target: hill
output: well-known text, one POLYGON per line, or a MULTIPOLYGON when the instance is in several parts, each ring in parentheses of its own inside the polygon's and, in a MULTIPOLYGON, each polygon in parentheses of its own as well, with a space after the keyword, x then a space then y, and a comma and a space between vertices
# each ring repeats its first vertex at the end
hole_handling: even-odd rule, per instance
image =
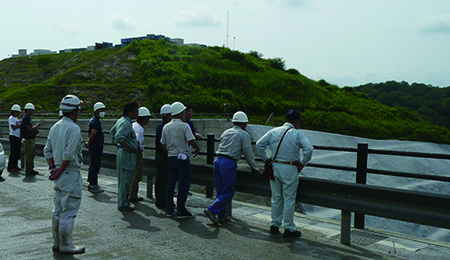
POLYGON ((404 107, 416 112, 420 115, 422 119, 426 120, 432 123, 443 127, 450 128, 450 87, 442 88, 416 83, 410 84, 406 82, 388 81, 384 83, 372 84, 367 84, 356 87, 355 90, 366 93, 371 98, 383 104, 393 107, 404 107))
POLYGON ((220 47, 211 47, 205 48, 175 45, 164 41, 143 40, 133 42, 125 48, 5 59, 0 62, 0 93, 1 97, 0 110, 7 112, 14 103, 23 105, 28 102, 33 102, 39 112, 57 112, 59 102, 64 95, 70 93, 77 95, 86 102, 86 111, 92 111, 93 104, 99 100, 107 104, 109 114, 114 111, 119 114, 124 103, 133 99, 153 111, 158 111, 161 105, 178 101, 192 105, 196 112, 223 113, 225 108, 231 113, 242 109, 248 114, 252 123, 263 123, 273 113, 272 125, 280 125, 283 121, 283 116, 291 107, 300 110, 304 118, 303 128, 314 130, 380 139, 395 139, 450 143, 450 134, 448 129, 442 128, 425 121, 416 113, 400 108, 392 108, 370 99, 367 94, 357 92, 351 87, 340 88, 330 85, 323 80, 317 82, 307 78, 294 69, 285 69, 284 61, 280 58, 264 59, 258 52, 243 53, 220 47))

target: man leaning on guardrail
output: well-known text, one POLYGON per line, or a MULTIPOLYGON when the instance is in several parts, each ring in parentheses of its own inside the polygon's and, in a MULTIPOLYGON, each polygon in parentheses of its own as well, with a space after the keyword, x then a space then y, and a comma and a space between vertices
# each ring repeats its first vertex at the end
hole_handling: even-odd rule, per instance
POLYGON ((231 201, 235 193, 236 187, 236 178, 237 162, 241 157, 243 155, 249 165, 250 165, 252 172, 258 172, 251 143, 251 139, 249 133, 245 132, 245 128, 247 127, 248 119, 247 115, 241 111, 237 111, 232 118, 233 127, 224 131, 221 136, 221 140, 217 152, 217 157, 214 163, 214 176, 217 196, 213 204, 203 211, 205 214, 214 224, 230 222, 231 220, 227 215, 226 208, 227 204, 231 201))
POLYGON ((282 126, 270 130, 257 141, 256 147, 258 152, 266 164, 273 163, 274 175, 275 179, 270 181, 272 196, 271 202, 272 220, 270 223, 270 233, 275 235, 279 233, 279 228, 283 223, 285 231, 283 237, 301 237, 301 232, 297 230, 294 221, 295 202, 296 198, 299 179, 299 173, 303 168, 311 159, 313 151, 313 147, 307 138, 299 129, 302 118, 299 111, 291 110, 286 114, 286 123, 282 126), (275 159, 266 155, 266 149, 270 150, 272 157, 275 153, 275 159))

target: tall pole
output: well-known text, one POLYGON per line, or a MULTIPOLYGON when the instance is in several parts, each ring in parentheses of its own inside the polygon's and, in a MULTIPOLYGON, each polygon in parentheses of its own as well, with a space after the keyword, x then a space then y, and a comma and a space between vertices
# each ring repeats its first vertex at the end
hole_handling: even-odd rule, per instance
POLYGON ((226 47, 228 48, 229 47, 228 43, 229 35, 229 11, 227 11, 227 33, 226 38, 227 36, 227 42, 226 47))

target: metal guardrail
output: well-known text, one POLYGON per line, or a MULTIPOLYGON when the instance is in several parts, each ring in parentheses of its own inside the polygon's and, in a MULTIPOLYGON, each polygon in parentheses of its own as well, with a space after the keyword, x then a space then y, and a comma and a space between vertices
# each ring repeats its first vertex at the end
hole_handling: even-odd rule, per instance
MULTIPOLYGON (((315 150, 326 150, 358 153, 356 167, 350 167, 309 163, 307 167, 348 171, 356 172, 356 183, 333 181, 302 177, 300 179, 297 196, 297 202, 341 210, 342 214, 341 221, 341 243, 350 245, 351 212, 355 213, 354 228, 364 228, 364 214, 450 229, 450 196, 366 185, 368 173, 439 181, 450 182, 450 177, 371 169, 367 168, 368 154, 375 154, 417 157, 439 159, 450 159, 450 155, 444 154, 431 154, 369 149, 367 143, 359 143, 357 148, 350 148, 314 146, 315 150)), ((207 187, 206 197, 212 197, 214 182, 212 170, 215 153, 215 145, 219 140, 213 135, 208 135, 206 139, 199 142, 206 142, 207 151, 201 155, 206 155, 206 164, 192 164, 191 183, 202 185, 207 187)), ((238 170, 237 177, 236 191, 260 196, 271 197, 271 192, 269 182, 263 175, 246 171, 238 170)), ((144 173, 151 177, 156 176, 156 164, 153 157, 144 157, 144 173)), ((104 152, 102 160, 102 167, 116 169, 116 153, 104 152)), ((152 197, 153 184, 150 177, 147 183, 147 196, 152 197)), ((36 143, 36 155, 42 156, 43 144, 36 143)), ((5 148, 9 149, 9 139, 0 138, 5 148)), ((89 152, 83 149, 83 155, 86 162, 90 160, 89 152)), ((145 148, 155 150, 154 146, 145 148)), ((156 135, 145 135, 152 138, 156 135)), ((259 157, 255 159, 262 161, 259 157)))

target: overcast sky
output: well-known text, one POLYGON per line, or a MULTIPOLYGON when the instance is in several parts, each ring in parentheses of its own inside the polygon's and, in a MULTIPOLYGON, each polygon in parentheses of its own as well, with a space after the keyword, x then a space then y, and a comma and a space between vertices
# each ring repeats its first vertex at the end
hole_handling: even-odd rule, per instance
POLYGON ((68 1, 46 0, 33 1, 25 0, 0 0, 0 59, 6 58, 22 49, 28 49, 28 54, 35 49, 55 50, 89 46, 101 41, 119 43, 121 38, 154 34, 161 34, 173 38, 183 38, 186 43, 200 43, 212 46, 227 46, 243 52, 258 51, 265 58, 281 57, 285 62, 287 68, 294 68, 304 75, 315 80, 324 79, 328 82, 340 86, 355 86, 371 82, 376 83, 391 80, 423 83, 443 87, 450 86, 450 0, 223 0, 219 1, 203 0, 134 0, 126 1, 86 0, 68 1), (227 42, 227 10, 229 14, 229 34, 227 42))

